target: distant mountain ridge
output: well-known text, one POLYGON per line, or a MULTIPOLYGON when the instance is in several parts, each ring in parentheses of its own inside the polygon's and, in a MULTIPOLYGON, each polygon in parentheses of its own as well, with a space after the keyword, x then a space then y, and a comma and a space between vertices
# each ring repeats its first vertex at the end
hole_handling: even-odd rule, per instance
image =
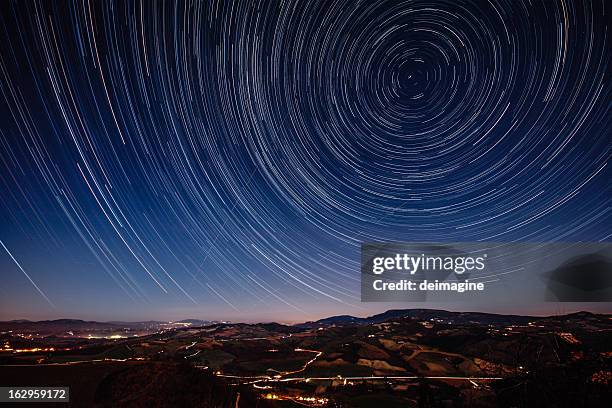
MULTIPOLYGON (((258 326, 269 329, 278 329, 282 326, 288 330, 295 329, 303 329, 330 326, 343 326, 377 324, 397 319, 408 318, 422 320, 433 320, 455 324, 466 324, 473 323, 489 325, 522 325, 532 322, 548 319, 587 319, 605 315, 598 315, 590 312, 582 311, 556 316, 528 316, 509 314, 498 314, 482 312, 457 312, 435 309, 393 309, 367 317, 359 317, 348 315, 339 315, 289 326, 274 322, 250 324, 242 323, 223 323, 230 325, 237 324, 241 325, 258 326)), ((173 324, 184 324, 195 327, 219 324, 221 322, 196 319, 185 319, 172 322, 164 322, 155 320, 135 322, 111 321, 107 322, 91 321, 76 319, 63 319, 32 321, 24 319, 17 319, 8 321, 0 321, 0 330, 5 331, 27 327, 31 329, 47 329, 55 327, 61 327, 67 330, 98 329, 118 329, 127 328, 136 329, 154 326, 161 326, 173 324)))
POLYGON ((142 334, 148 332, 154 332, 162 329, 188 327, 193 327, 210 325, 216 323, 213 322, 195 319, 187 319, 175 322, 149 321, 134 322, 112 321, 107 322, 89 321, 78 319, 61 319, 34 321, 22 319, 0 322, 0 332, 7 332, 14 331, 16 332, 36 334, 41 336, 58 335, 62 335, 67 334, 72 335, 101 333, 105 335, 116 333, 142 334))
POLYGON ((347 315, 341 315, 329 317, 312 322, 308 322, 297 325, 298 327, 311 328, 321 326, 335 326, 358 325, 377 324, 396 319, 406 318, 410 318, 422 320, 431 320, 433 319, 456 324, 464 324, 475 323, 489 325, 521 325, 540 320, 562 318, 585 318, 597 316, 595 314, 583 311, 560 316, 537 316, 509 315, 480 312, 453 312, 444 310, 430 309, 393 309, 382 313, 367 317, 358 317, 347 315))
POLYGON ((25 319, 17 319, 6 321, 0 321, 0 327, 7 324, 28 324, 51 325, 57 324, 80 325, 96 325, 119 326, 157 325, 176 323, 186 323, 194 325, 207 324, 214 324, 219 322, 196 319, 185 319, 171 322, 154 320, 142 321, 101 321, 61 318, 63 319, 40 320, 36 321, 25 319))

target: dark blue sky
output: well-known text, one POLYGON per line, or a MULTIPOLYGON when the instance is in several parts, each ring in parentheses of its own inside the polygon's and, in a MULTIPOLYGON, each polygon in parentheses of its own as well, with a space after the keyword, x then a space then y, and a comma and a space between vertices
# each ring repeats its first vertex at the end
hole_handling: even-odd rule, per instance
MULTIPOLYGON (((405 2, 165 2, 1 2, 0 20, 0 319, 74 317, 117 320, 193 318, 300 321, 337 313, 370 314, 395 305, 359 303, 359 243, 367 241, 610 241, 611 54, 610 1, 421 1, 405 2)), ((519 290, 510 304, 482 305, 482 310, 542 314, 584 308, 610 311, 608 305, 521 304, 519 290)), ((462 309, 462 305, 428 305, 462 309)))

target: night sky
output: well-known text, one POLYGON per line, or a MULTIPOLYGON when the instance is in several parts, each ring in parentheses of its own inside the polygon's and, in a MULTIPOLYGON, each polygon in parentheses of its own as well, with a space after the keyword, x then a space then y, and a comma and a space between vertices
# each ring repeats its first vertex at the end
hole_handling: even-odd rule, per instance
MULTIPOLYGON (((359 248, 362 241, 610 241, 612 227, 610 168, 612 83, 612 2, 607 0, 371 1, 324 1, 114 2, 84 1, 1 1, 0 10, 0 319, 73 317, 107 320, 198 318, 245 320, 301 321, 339 313, 366 315, 392 307, 446 307, 461 309, 461 305, 359 303, 359 248)), ((481 311, 540 313, 584 309, 610 311, 610 305, 521 305, 519 290, 514 303, 482 305, 481 311)))

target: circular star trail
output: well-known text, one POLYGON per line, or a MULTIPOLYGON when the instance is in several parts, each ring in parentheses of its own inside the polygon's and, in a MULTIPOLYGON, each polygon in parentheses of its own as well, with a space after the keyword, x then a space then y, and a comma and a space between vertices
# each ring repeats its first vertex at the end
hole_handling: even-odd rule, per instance
POLYGON ((609 1, 418 1, 364 2, 333 1, 143 2, 2 2, 0 77, 2 125, 0 135, 2 267, 13 284, 59 306, 72 296, 87 302, 87 287, 115 298, 119 305, 144 304, 221 306, 239 312, 272 304, 299 314, 326 302, 351 305, 359 301, 359 243, 373 241, 606 241, 610 239, 611 54, 609 1))

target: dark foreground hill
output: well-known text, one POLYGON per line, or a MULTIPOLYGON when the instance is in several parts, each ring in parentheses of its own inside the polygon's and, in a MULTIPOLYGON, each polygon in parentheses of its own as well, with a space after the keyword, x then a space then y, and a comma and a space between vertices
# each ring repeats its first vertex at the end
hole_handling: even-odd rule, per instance
POLYGON ((45 403, 44 407, 153 407, 250 408, 269 408, 266 400, 258 399, 248 387, 230 386, 220 379, 186 364, 167 362, 136 362, 126 363, 106 362, 95 364, 53 365, 0 367, 0 383, 4 386, 68 386, 70 390, 70 403, 45 403))
POLYGON ((112 407, 163 407, 244 408, 264 408, 268 406, 265 400, 258 399, 248 387, 231 387, 208 372, 203 372, 187 364, 150 363, 148 364, 136 365, 114 373, 104 378, 97 388, 94 400, 97 406, 112 407))

